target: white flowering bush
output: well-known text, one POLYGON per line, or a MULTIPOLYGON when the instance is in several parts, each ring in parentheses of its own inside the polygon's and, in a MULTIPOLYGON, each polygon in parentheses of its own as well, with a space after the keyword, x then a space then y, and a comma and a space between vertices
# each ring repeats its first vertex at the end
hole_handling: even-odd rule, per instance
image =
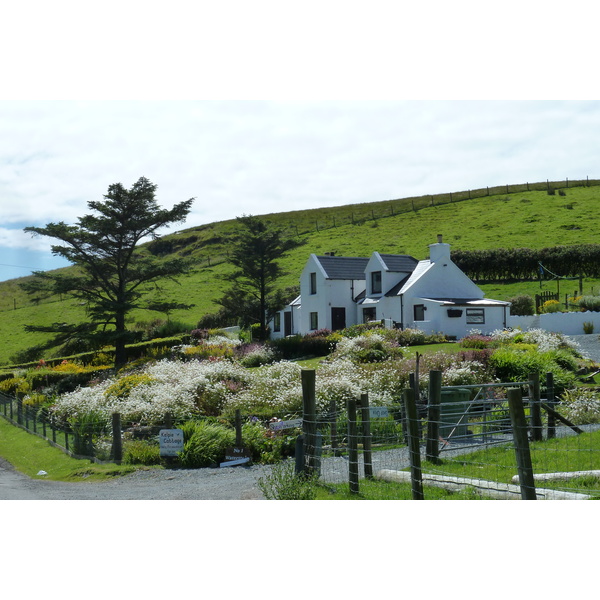
POLYGON ((344 358, 358 363, 379 362, 392 358, 402 358, 402 348, 393 340, 386 339, 382 334, 372 332, 368 332, 361 335, 343 338, 337 342, 336 348, 332 355, 332 358, 344 358))
POLYGON ((442 384, 447 386, 470 385, 475 385, 489 380, 487 373, 484 367, 481 363, 474 361, 462 361, 464 362, 452 364, 442 372, 442 384))
POLYGON ((540 352, 561 349, 567 349, 577 353, 581 351, 578 343, 562 334, 539 329, 531 329, 524 331, 516 329, 514 330, 497 330, 493 332, 490 337, 500 342, 509 343, 519 342, 527 344, 536 344, 540 352))
POLYGON ((113 412, 120 412, 124 421, 145 422, 160 422, 166 412, 170 412, 174 418, 187 418, 199 414, 207 414, 206 405, 212 408, 211 412, 218 412, 226 405, 231 397, 250 382, 250 373, 238 364, 228 361, 198 361, 186 362, 163 360, 145 367, 140 375, 145 375, 143 385, 132 386, 128 393, 120 394, 106 393, 115 386, 120 378, 113 378, 89 387, 79 389, 60 397, 53 408, 54 415, 64 419, 81 417, 89 412, 101 413, 109 421, 113 412))
MULTIPOLYGON (((82 419, 89 414, 100 415, 108 423, 113 412, 119 412, 125 422, 160 423, 167 411, 176 419, 189 419, 196 416, 222 416, 229 419, 237 408, 246 416, 255 416, 264 422, 272 417, 283 418, 302 415, 301 367, 296 362, 286 361, 273 362, 273 350, 264 346, 243 345, 224 336, 214 336, 208 339, 200 338, 197 345, 182 347, 179 359, 165 359, 147 364, 58 397, 53 410, 56 417, 65 420, 82 419), (270 362, 250 369, 255 363, 246 357, 256 357, 257 363, 270 362)), ((554 372, 556 384, 568 388, 574 382, 573 368, 576 363, 573 345, 563 336, 539 330, 521 331, 495 331, 490 337, 499 341, 499 348, 467 349, 455 354, 444 352, 429 353, 419 356, 419 390, 427 391, 430 370, 442 371, 443 385, 472 385, 494 381, 496 372, 503 381, 522 381, 533 370, 554 372)), ((362 393, 368 393, 372 406, 393 406, 401 403, 403 390, 408 386, 410 374, 417 371, 416 357, 401 357, 406 350, 380 333, 373 331, 338 340, 336 351, 318 367, 316 381, 317 411, 326 413, 334 400, 337 409, 344 409, 347 400, 359 398, 362 393)))
POLYGON ((573 390, 569 390, 563 393, 561 400, 561 412, 565 418, 577 425, 600 423, 600 399, 596 391, 588 388, 578 388, 573 390))
POLYGON ((247 387, 231 398, 230 408, 238 408, 249 414, 257 412, 267 412, 289 414, 302 412, 302 401, 301 368, 297 363, 284 361, 262 366, 248 373, 250 379, 247 387))

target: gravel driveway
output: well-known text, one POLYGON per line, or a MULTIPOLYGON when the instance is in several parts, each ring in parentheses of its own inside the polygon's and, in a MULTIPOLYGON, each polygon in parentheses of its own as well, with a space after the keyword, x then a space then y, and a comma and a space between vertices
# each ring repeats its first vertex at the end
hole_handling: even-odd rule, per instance
POLYGON ((270 472, 271 466, 260 465, 207 469, 140 470, 126 476, 118 477, 111 481, 69 483, 32 479, 16 471, 4 460, 0 459, 0 500, 251 500, 264 498, 257 484, 259 478, 270 472))
POLYGON ((600 363, 600 336, 597 334, 589 334, 587 335, 573 335, 567 336, 578 344, 581 350, 582 354, 586 356, 595 362, 600 363))

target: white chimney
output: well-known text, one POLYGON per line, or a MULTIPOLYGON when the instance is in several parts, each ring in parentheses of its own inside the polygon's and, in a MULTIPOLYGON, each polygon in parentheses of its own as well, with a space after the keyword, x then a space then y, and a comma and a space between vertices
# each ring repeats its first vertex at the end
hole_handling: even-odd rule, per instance
POLYGON ((442 261, 450 261, 450 245, 442 242, 442 235, 438 234, 437 238, 438 242, 434 244, 429 244, 430 254, 430 262, 434 263, 442 261))

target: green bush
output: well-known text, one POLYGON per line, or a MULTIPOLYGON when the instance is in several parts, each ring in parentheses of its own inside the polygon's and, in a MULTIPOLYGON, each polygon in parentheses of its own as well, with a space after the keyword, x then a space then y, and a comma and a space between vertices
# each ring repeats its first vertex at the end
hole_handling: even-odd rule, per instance
POLYGON ((242 440, 243 446, 250 450, 254 461, 264 463, 272 463, 277 462, 286 457, 292 456, 295 451, 295 444, 297 436, 291 432, 295 430, 285 430, 277 432, 272 432, 260 422, 247 422, 242 427, 242 440))
POLYGON ((579 298, 578 304, 580 309, 584 311, 600 312, 600 296, 596 296, 586 295, 579 298))
POLYGON ((529 348, 524 345, 522 349, 507 346, 496 349, 489 359, 489 365, 494 371, 497 378, 501 381, 527 381, 531 372, 543 373, 552 372, 554 376, 554 381, 557 388, 569 388, 576 384, 576 375, 570 370, 574 364, 566 360, 566 354, 559 351, 540 352, 535 348, 529 348), (569 365, 569 371, 560 364, 569 365))
POLYGON ((161 463, 160 448, 158 444, 139 440, 132 440, 124 444, 123 453, 123 464, 140 465, 157 465, 161 463))
POLYGON ((511 302, 510 313, 512 315, 524 316, 525 315, 533 315, 535 312, 535 305, 534 300, 531 296, 524 294, 513 297, 509 301, 511 302))
POLYGON ((328 330, 321 330, 303 336, 299 335, 289 336, 282 338, 268 341, 270 347, 274 349, 283 359, 291 359, 310 356, 326 356, 330 354, 335 347, 337 336, 328 330))
POLYGON ((270 474, 260 478, 257 483, 259 488, 267 500, 314 500, 316 497, 316 489, 317 483, 315 478, 310 478, 303 474, 295 474, 295 465, 293 461, 285 461, 273 467, 270 474))
POLYGON ((183 451, 179 453, 180 465, 187 468, 199 468, 212 466, 219 463, 224 457, 227 448, 233 446, 235 442, 235 431, 225 426, 204 421, 189 421, 180 426, 184 434, 184 446, 183 451))

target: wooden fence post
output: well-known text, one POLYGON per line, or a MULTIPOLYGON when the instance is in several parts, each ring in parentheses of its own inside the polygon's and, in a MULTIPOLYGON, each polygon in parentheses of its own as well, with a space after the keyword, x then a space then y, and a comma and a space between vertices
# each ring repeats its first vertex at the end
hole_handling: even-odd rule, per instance
POLYGON ((302 425, 304 440, 305 467, 304 471, 308 476, 312 476, 315 470, 316 462, 316 373, 314 369, 303 369, 301 372, 301 377, 303 401, 303 421, 302 425))
POLYGON ((351 495, 359 493, 359 479, 358 456, 357 421, 357 417, 356 400, 351 399, 347 401, 348 423, 348 439, 349 461, 349 487, 351 495))
POLYGON ((439 464, 439 430, 442 375, 442 371, 430 371, 429 380, 428 425, 426 447, 426 459, 432 463, 439 464))
POLYGON ((422 483, 422 477, 419 442, 419 432, 416 402, 414 389, 409 388, 404 390, 404 403, 406 410, 406 420, 408 427, 409 453, 411 474, 411 484, 412 496, 414 500, 423 500, 424 498, 422 483))
POLYGON ((372 442, 370 424, 370 417, 369 398, 367 393, 363 393, 361 396, 361 413, 362 425, 363 447, 363 454, 365 478, 369 479, 373 479, 372 450, 372 442))
POLYGON ((543 429, 541 413, 540 380, 539 382, 539 372, 532 372, 529 376, 530 418, 532 437, 532 441, 541 441, 543 438, 543 429))
MULTIPOLYGON (((554 395, 554 388, 553 373, 549 371, 546 375, 547 403, 550 407, 554 407, 555 402, 554 395)), ((547 438, 550 439, 555 438, 556 432, 556 421, 555 417, 553 413, 548 413, 547 438)))
POLYGON ((335 399, 331 399, 329 407, 330 433, 331 443, 331 448, 333 452, 334 456, 339 456, 338 444, 337 427, 337 410, 336 403, 335 399))
POLYGON ((122 446, 121 423, 121 418, 120 413, 112 413, 112 450, 111 452, 114 463, 120 464, 122 460, 122 446))
POLYGON ((519 480, 521 489, 521 496, 523 500, 536 500, 535 484, 531 459, 527 429, 527 423, 524 410, 521 390, 517 388, 510 388, 507 392, 510 416, 515 446, 515 450, 519 480))
POLYGON ((242 431, 241 410, 236 408, 235 415, 235 424, 236 440, 235 444, 238 449, 242 446, 242 431))

